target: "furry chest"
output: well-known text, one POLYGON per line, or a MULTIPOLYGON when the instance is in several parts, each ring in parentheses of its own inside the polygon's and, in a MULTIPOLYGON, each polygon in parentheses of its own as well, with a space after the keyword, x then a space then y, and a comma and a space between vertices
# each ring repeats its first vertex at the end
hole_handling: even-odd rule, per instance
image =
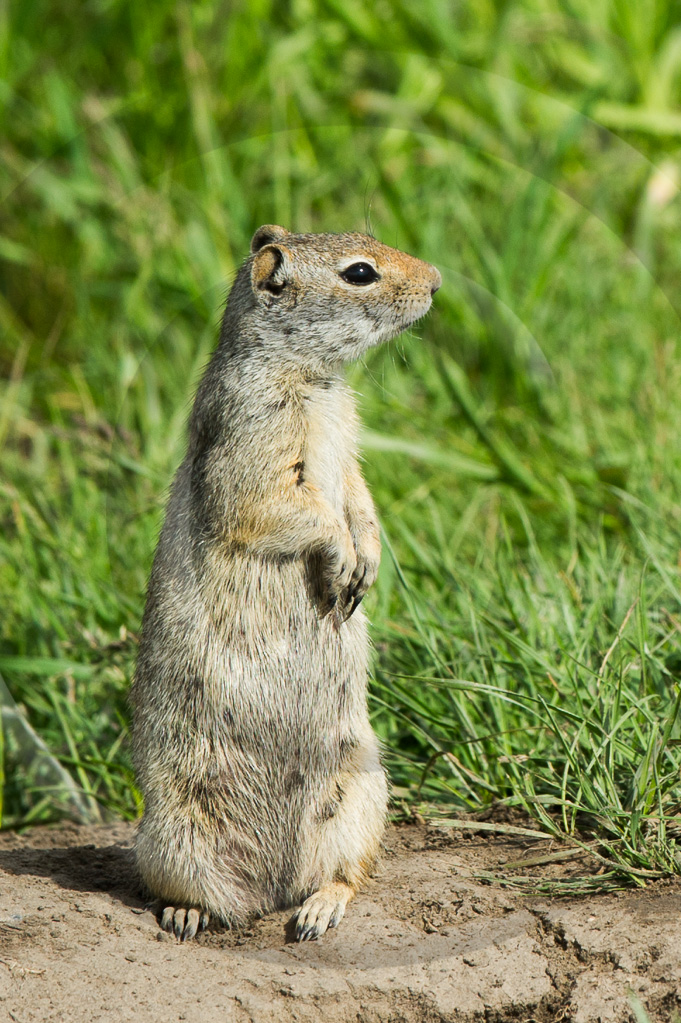
POLYGON ((344 470, 353 447, 354 433, 351 409, 347 410, 343 396, 334 390, 318 390, 306 400, 306 430, 303 451, 304 473, 307 481, 319 489, 339 515, 343 515, 344 497, 344 470))

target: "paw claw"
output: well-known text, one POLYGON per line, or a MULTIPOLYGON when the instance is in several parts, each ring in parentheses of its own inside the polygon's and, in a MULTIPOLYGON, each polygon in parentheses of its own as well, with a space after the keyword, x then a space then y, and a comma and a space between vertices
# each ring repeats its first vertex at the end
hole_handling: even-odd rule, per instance
POLYGON ((363 593, 362 595, 353 597, 349 610, 345 614, 343 618, 343 623, 349 620, 363 599, 364 595, 363 593))
POLYGON ((377 565, 371 565, 360 557, 354 573, 349 584, 343 592, 343 605, 344 609, 343 622, 347 621, 353 614, 375 580, 377 572, 377 565))

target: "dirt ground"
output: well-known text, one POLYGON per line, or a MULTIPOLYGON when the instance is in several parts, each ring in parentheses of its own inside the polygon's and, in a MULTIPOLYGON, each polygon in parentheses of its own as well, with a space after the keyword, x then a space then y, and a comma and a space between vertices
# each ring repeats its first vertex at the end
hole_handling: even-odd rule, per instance
MULTIPOLYGON (((316 942, 298 945, 286 939, 287 912, 257 920, 247 932, 206 931, 194 943, 179 944, 161 931, 136 882, 131 855, 132 825, 119 824, 99 827, 68 826, 0 836, 0 1021, 18 1023, 118 1023, 124 1021, 275 1023, 435 1023, 439 1021, 619 1023, 636 1019, 632 1006, 637 998, 655 1023, 674 1020, 681 1011, 681 883, 664 882, 634 892, 556 900, 516 894, 474 879, 479 870, 504 871, 503 864, 537 854, 540 844, 494 839, 420 825, 392 827, 378 877, 350 906, 342 925, 316 942)), ((578 865, 560 863, 562 876, 578 865)), ((523 874, 554 869, 525 867, 523 874)))

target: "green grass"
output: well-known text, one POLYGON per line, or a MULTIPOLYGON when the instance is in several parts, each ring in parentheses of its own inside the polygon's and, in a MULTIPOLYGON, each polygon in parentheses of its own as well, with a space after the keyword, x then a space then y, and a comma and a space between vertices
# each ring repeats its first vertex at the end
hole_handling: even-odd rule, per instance
POLYGON ((54 0, 0 10, 0 268, 0 364, 2 368, 0 514, 0 670, 20 714, 6 694, 3 825, 35 824, 60 817, 135 816, 140 808, 128 757, 126 700, 148 572, 169 481, 182 452, 192 392, 213 346, 227 284, 258 224, 277 221, 300 230, 365 229, 438 265, 445 282, 425 323, 349 371, 363 408, 365 467, 385 533, 383 564, 369 606, 376 650, 372 705, 397 797, 445 819, 501 801, 522 809, 544 833, 594 845, 611 884, 681 871, 674 842, 681 817, 679 687, 681 664, 681 451, 679 311, 681 208, 675 184, 681 164, 681 4, 650 1, 633 6, 614 0, 524 0, 364 4, 356 0, 135 5, 98 0, 83 7, 77 39, 62 30, 70 8, 54 0))

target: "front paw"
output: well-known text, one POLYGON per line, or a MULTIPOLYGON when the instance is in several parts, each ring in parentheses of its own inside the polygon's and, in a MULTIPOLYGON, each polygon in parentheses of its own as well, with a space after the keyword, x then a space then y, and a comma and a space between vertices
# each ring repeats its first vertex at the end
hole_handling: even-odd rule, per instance
POLYGON ((348 529, 336 538, 327 547, 324 553, 324 566, 322 574, 323 590, 321 605, 321 612, 323 616, 327 615, 339 604, 339 598, 345 595, 351 585, 357 569, 357 557, 354 544, 348 529))
POLYGON ((376 580, 380 562, 380 550, 369 550, 360 548, 357 554, 357 563, 347 588, 344 592, 342 600, 343 608, 343 620, 347 622, 361 602, 366 593, 376 580))

